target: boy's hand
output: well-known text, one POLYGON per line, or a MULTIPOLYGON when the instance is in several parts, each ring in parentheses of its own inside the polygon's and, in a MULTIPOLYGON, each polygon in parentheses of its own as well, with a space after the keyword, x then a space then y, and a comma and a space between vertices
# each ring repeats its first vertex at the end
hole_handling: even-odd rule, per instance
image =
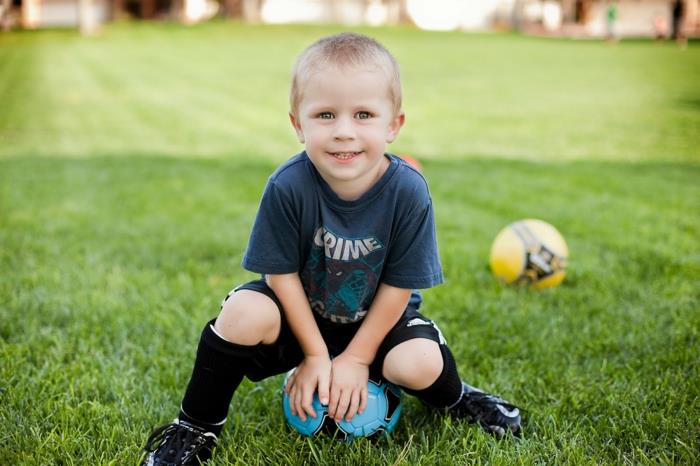
POLYGON ((329 388, 331 369, 331 359, 327 356, 306 356, 302 362, 288 379, 285 390, 289 397, 292 414, 299 416, 302 421, 306 421, 306 413, 315 418, 316 413, 312 405, 313 395, 318 388, 319 398, 322 404, 327 405, 329 401, 329 388))
POLYGON ((329 415, 339 422, 344 417, 348 422, 357 412, 362 413, 366 407, 367 401, 367 387, 369 371, 369 366, 353 356, 343 352, 332 361, 332 372, 329 411, 329 415))

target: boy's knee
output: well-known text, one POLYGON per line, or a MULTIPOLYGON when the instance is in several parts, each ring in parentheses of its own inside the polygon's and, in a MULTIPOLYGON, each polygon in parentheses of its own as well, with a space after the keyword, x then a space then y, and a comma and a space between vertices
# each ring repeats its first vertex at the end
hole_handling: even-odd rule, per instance
POLYGON ((383 374, 386 379, 395 384, 415 390, 421 390, 430 386, 437 380, 443 370, 443 360, 438 342, 424 338, 416 338, 404 342, 391 349, 385 358, 383 365, 383 374))
POLYGON ((270 344, 275 342, 279 334, 281 324, 280 311, 274 301, 263 294, 256 291, 243 289, 233 293, 225 302, 214 326, 217 333, 229 342, 243 345, 270 344))

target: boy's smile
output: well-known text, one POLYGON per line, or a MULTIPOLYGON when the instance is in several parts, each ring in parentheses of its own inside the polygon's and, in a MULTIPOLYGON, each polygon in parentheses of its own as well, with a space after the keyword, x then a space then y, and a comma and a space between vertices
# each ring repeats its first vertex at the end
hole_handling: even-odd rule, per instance
POLYGON ((396 114, 389 90, 389 77, 381 69, 328 65, 305 80, 302 95, 296 114, 289 115, 300 141, 305 143, 307 153, 322 177, 341 198, 348 200, 357 199, 379 179, 389 165, 389 161, 384 155, 386 145, 394 140, 404 122, 403 112, 396 114))
POLYGON ((329 153, 336 158, 340 161, 349 161, 356 157, 360 155, 364 152, 359 151, 361 152, 333 152, 329 153))

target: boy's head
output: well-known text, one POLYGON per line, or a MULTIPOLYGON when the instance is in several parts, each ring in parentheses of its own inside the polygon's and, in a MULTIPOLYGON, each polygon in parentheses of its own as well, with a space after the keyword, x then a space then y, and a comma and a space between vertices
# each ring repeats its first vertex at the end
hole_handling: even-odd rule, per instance
POLYGON ((348 199, 358 197, 373 185, 390 164, 385 155, 386 145, 396 138, 405 118, 401 108, 401 93, 398 66, 395 60, 387 50, 371 38, 353 33, 344 33, 319 40, 304 51, 297 60, 292 75, 290 120, 311 161, 325 180, 338 195, 348 199))
POLYGON ((290 113, 297 116, 299 103, 303 98, 309 78, 321 72, 328 67, 333 67, 349 69, 354 68, 375 69, 386 75, 385 88, 392 102, 395 116, 401 111, 402 96, 399 69, 398 63, 389 51, 374 39, 360 34, 346 32, 322 38, 305 49, 295 62, 292 72, 290 96, 290 113))

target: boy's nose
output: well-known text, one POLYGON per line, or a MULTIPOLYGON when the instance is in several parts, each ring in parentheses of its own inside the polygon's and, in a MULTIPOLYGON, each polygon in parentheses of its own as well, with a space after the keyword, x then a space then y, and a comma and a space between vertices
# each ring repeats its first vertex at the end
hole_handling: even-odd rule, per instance
POLYGON ((336 124, 334 126, 333 136, 335 140, 345 140, 354 138, 354 132, 352 122, 350 118, 341 117, 336 120, 336 124))

